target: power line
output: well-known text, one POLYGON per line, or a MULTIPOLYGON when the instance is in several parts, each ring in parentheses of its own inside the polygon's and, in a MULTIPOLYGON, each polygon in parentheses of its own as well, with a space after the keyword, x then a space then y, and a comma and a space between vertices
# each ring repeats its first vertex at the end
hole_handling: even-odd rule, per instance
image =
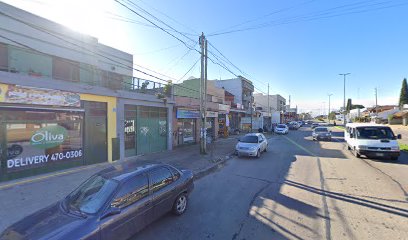
POLYGON ((178 21, 165 13, 161 11, 160 11, 152 6, 146 2, 141 0, 138 0, 138 1, 143 3, 151 8, 157 12, 163 15, 181 26, 185 27, 185 28, 190 30, 194 32, 195 33, 197 34, 189 34, 192 35, 196 36, 200 34, 195 30, 192 28, 178 21))
POLYGON ((179 81, 178 79, 177 82, 181 81, 196 65, 200 59, 199 57, 197 60, 189 69, 180 79, 179 77, 179 81))
MULTIPOLYGON (((146 17, 140 14, 131 8, 120 1, 118 0, 113 0, 124 7, 138 16, 144 19, 155 26, 156 27, 160 29, 166 33, 179 41, 184 44, 187 48, 198 51, 199 50, 194 49, 190 46, 184 41, 178 37, 168 31, 155 23, 146 17)), ((183 34, 176 30, 178 33, 183 35, 183 34)), ((186 37, 189 39, 191 38, 186 37)))
POLYGON ((376 2, 374 4, 372 0, 370 1, 363 1, 356 3, 343 5, 316 12, 296 16, 287 18, 283 18, 273 21, 267 22, 260 24, 251 26, 244 28, 215 33, 207 36, 215 36, 228 34, 252 30, 281 25, 293 23, 310 21, 341 16, 354 14, 367 12, 379 10, 401 6, 407 5, 408 3, 401 3, 392 5, 387 5, 386 4, 392 1, 376 2), (379 5, 385 5, 378 7, 372 7, 375 6, 379 6, 379 5), (371 7, 373 8, 363 9, 368 7, 371 7), (335 11, 336 9, 340 9, 340 11, 335 11), (365 3, 372 3, 370 4, 364 4, 365 3))
POLYGON ((273 15, 287 11, 303 5, 316 1, 317 0, 311 0, 304 2, 297 5, 292 5, 294 6, 282 8, 269 13, 257 18, 250 20, 245 21, 223 29, 210 33, 209 36, 222 32, 228 31, 229 29, 233 29, 240 26, 244 25, 248 23, 254 22, 264 18, 266 18, 273 15))

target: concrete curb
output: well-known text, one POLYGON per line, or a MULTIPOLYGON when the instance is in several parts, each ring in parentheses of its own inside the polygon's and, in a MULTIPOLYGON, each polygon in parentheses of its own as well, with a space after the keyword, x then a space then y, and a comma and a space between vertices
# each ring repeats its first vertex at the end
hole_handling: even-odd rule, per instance
POLYGON ((234 151, 225 156, 219 161, 203 169, 197 170, 199 171, 194 171, 194 180, 197 180, 202 178, 219 169, 220 169, 225 166, 226 162, 231 159, 232 159, 234 155, 234 151))

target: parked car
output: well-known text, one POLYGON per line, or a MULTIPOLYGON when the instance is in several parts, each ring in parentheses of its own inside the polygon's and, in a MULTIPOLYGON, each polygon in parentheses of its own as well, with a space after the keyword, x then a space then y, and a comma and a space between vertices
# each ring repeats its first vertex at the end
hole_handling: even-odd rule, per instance
POLYGON ((288 126, 284 124, 278 124, 275 128, 275 133, 280 134, 288 134, 289 130, 288 126))
POLYGON ((311 128, 313 129, 319 126, 319 124, 317 123, 312 123, 311 128))
POLYGON ((248 134, 247 134, 243 137, 239 139, 239 141, 236 145, 235 149, 238 156, 254 156, 258 158, 261 156, 261 152, 266 152, 268 147, 268 142, 264 135, 261 133, 250 133, 248 134))
POLYGON ((171 211, 176 215, 181 215, 186 211, 188 204, 188 196, 194 187, 192 170, 179 170, 172 166, 164 164, 156 164, 142 165, 132 162, 126 162, 114 165, 92 176, 62 200, 36 212, 14 224, 9 227, 0 235, 0 239, 127 239, 158 218, 171 211))
POLYGON ((332 138, 331 131, 326 127, 317 127, 313 130, 312 135, 313 140, 319 140, 324 139, 330 141, 331 141, 331 136, 332 138))
POLYGON ((367 157, 374 157, 389 158, 393 160, 398 160, 400 154, 400 150, 399 145, 397 139, 401 139, 401 135, 399 133, 396 137, 390 127, 384 125, 369 123, 350 123, 346 125, 345 132, 345 140, 347 144, 349 150, 351 150, 355 156, 359 158, 363 155, 367 157))

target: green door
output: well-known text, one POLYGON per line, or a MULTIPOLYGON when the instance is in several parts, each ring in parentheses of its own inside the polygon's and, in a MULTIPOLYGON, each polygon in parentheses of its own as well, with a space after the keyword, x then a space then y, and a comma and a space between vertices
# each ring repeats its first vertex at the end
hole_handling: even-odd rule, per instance
POLYGON ((108 161, 107 144, 107 104, 99 102, 83 101, 82 103, 85 110, 85 123, 84 140, 85 138, 84 147, 84 156, 85 164, 91 164, 100 163, 108 161))
POLYGON ((138 106, 137 117, 137 124, 136 122, 137 130, 137 154, 142 154, 152 152, 157 152, 161 151, 166 150, 167 146, 167 108, 152 107, 138 106))

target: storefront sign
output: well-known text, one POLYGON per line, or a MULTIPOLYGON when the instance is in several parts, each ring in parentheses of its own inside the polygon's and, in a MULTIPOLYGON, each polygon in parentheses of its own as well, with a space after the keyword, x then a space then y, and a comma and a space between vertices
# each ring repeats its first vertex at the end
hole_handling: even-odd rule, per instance
POLYGON ((49 126, 42 128, 37 131, 31 136, 30 143, 34 147, 42 149, 46 149, 58 146, 62 144, 65 140, 67 137, 67 132, 65 128, 61 126, 55 125, 57 126, 49 126))
POLYGON ((7 172, 14 172, 23 170, 33 168, 44 166, 51 164, 55 162, 73 159, 79 159, 83 154, 82 148, 77 150, 70 150, 59 152, 48 154, 43 154, 24 157, 11 159, 7 160, 7 172))
POLYGON ((80 95, 75 93, 67 92, 58 90, 37 88, 14 85, 0 84, 0 102, 5 103, 12 103, 29 104, 44 105, 63 106, 76 107, 80 107, 80 95))
POLYGON ((206 117, 208 117, 213 118, 218 117, 218 112, 208 111, 206 113, 206 117))
POLYGON ((223 104, 219 104, 219 110, 222 111, 229 112, 230 110, 230 105, 223 104))
POLYGON ((199 111, 187 110, 181 109, 177 109, 176 116, 176 118, 200 118, 200 116, 199 111))

